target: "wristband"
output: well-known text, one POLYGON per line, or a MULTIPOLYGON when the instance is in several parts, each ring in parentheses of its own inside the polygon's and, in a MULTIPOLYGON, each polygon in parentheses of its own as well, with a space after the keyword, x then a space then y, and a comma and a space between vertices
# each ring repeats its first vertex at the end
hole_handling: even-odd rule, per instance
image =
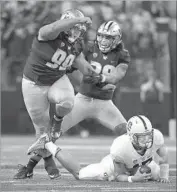
POLYGON ((102 79, 101 80, 102 83, 106 81, 106 76, 102 74, 101 75, 102 79))
POLYGON ((132 176, 128 176, 128 182, 132 183, 133 181, 132 180, 132 176))
POLYGON ((167 164, 160 164, 160 178, 163 178, 168 179, 169 177, 169 164, 165 163, 167 164))

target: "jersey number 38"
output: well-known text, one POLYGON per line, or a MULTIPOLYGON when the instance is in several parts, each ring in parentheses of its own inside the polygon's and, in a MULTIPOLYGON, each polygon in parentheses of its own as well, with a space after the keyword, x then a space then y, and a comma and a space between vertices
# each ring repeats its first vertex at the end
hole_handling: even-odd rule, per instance
POLYGON ((60 70, 66 70, 66 68, 70 67, 72 65, 75 58, 75 55, 69 54, 67 57, 67 53, 64 51, 60 49, 59 50, 58 48, 54 54, 51 59, 52 63, 48 62, 45 64, 49 67, 53 69, 57 69, 58 68, 60 70))

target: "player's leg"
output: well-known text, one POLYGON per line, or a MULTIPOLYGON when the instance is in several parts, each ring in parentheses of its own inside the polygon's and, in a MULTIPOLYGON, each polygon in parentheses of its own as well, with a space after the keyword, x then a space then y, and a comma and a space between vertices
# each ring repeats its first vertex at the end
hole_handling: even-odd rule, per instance
POLYGON ((64 117, 61 125, 61 129, 63 133, 67 131, 72 127, 76 125, 80 122, 89 117, 89 116, 91 112, 93 113, 93 111, 91 111, 90 105, 90 101, 83 95, 79 93, 77 94, 76 95, 74 101, 74 106, 71 112, 64 117))
POLYGON ((94 163, 96 164, 91 164, 85 167, 81 168, 81 170, 79 172, 79 179, 82 180, 107 180, 105 179, 107 175, 106 176, 106 173, 104 177, 103 169, 102 165, 99 163, 94 163))
POLYGON ((86 180, 107 180, 104 178, 107 178, 107 175, 104 174, 104 171, 101 164, 92 164, 84 168, 80 169, 80 165, 77 160, 72 157, 71 154, 70 154, 64 150, 61 149, 51 142, 47 142, 45 145, 45 148, 51 151, 51 152, 56 159, 61 163, 63 167, 69 171, 76 179, 86 180))
POLYGON ((74 90, 72 85, 69 79, 65 74, 64 76, 54 83, 50 88, 48 92, 48 98, 50 102, 56 104, 55 107, 55 113, 52 120, 52 136, 57 139, 60 136, 61 124, 64 116, 68 114, 72 109, 74 105, 74 90))
MULTIPOLYGON (((62 122, 62 131, 65 132, 71 127, 88 117, 90 116, 90 114, 91 112, 94 116, 94 111, 90 110, 92 109, 91 107, 90 100, 86 98, 82 95, 81 94, 77 94, 75 98, 75 104, 73 109, 69 114, 65 116, 62 122)), ((37 141, 30 146, 28 150, 28 154, 34 153, 35 151, 40 149, 44 149, 45 138, 44 140, 43 138, 47 135, 53 142, 53 136, 52 138, 51 134, 42 134, 37 141)), ((52 147, 51 149, 47 149, 51 152, 52 151, 52 147)))
POLYGON ((79 179, 82 180, 107 180, 111 181, 115 179, 114 174, 114 165, 112 160, 110 156, 108 155, 102 159, 100 163, 92 164, 89 165, 81 169, 79 173, 79 179))
MULTIPOLYGON (((36 136, 37 138, 43 133, 50 127, 49 110, 49 103, 47 97, 48 87, 41 87, 36 85, 32 82, 23 78, 22 83, 22 89, 24 101, 28 112, 30 117, 32 121, 36 132, 36 136)), ((41 159, 42 156, 44 159, 45 164, 45 168, 51 178, 59 176, 59 173, 54 161, 50 153, 46 150, 38 150, 37 154, 33 155, 29 160, 29 161, 26 166, 21 166, 18 172, 14 177, 16 179, 22 179, 32 175, 33 171, 33 169, 36 165, 41 159), (58 172, 57 176, 56 172, 58 172)))
POLYGON ((28 154, 30 154, 34 149, 46 149, 51 152, 51 153, 63 166, 65 168, 77 179, 78 179, 78 174, 80 169, 80 165, 79 165, 78 161, 74 160, 72 156, 68 153, 57 146, 53 143, 51 139, 52 139, 50 135, 46 133, 44 133, 40 138, 39 142, 32 145, 28 150, 28 154), (37 147, 37 148, 34 147, 38 146, 37 147))
POLYGON ((122 114, 119 110, 113 103, 111 100, 107 101, 99 101, 98 99, 98 106, 100 106, 99 111, 97 114, 96 118, 105 126, 114 131, 117 136, 119 136, 125 133, 126 133, 126 126, 127 122, 125 118, 124 118, 122 114))

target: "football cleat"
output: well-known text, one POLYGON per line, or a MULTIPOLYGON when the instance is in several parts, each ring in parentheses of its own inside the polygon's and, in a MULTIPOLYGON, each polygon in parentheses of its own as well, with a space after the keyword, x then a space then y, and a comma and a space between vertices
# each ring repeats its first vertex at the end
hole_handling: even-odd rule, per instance
POLYGON ((43 134, 38 138, 36 142, 31 145, 28 149, 27 154, 30 155, 31 153, 35 153, 37 150, 41 149, 45 149, 45 145, 46 143, 51 141, 51 140, 48 134, 46 133, 43 134))
POLYGON ((61 177, 61 175, 58 169, 57 168, 56 163, 55 165, 55 161, 54 161, 52 156, 49 157, 44 159, 44 163, 45 169, 47 172, 50 179, 55 179, 59 177, 61 177))
POLYGON ((45 168, 47 172, 50 179, 54 179, 62 177, 61 176, 61 175, 58 169, 54 169, 51 167, 47 167, 45 168))
POLYGON ((12 178, 17 179, 21 179, 32 178, 33 176, 33 171, 29 171, 29 170, 26 166, 20 165, 18 165, 18 173, 14 175, 14 177, 12 178))

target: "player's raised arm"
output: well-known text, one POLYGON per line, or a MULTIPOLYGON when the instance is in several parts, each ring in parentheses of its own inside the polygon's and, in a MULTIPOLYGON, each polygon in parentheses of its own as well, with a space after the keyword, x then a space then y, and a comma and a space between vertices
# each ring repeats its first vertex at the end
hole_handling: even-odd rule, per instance
POLYGON ((160 143, 157 145, 161 146, 157 149, 156 153, 159 155, 160 159, 159 161, 160 171, 160 177, 158 181, 164 183, 169 182, 169 168, 168 157, 168 153, 167 148, 164 143, 164 139, 162 133, 159 131, 158 130, 159 135, 158 133, 159 137, 157 141, 160 143))
POLYGON ((71 28, 77 24, 81 23, 85 24, 89 24, 88 25, 92 23, 91 19, 89 17, 85 17, 81 15, 81 17, 75 17, 75 14, 83 14, 78 11, 76 12, 72 11, 66 11, 66 13, 62 15, 60 19, 53 22, 49 24, 44 25, 44 26, 39 29, 39 34, 38 36, 39 40, 43 41, 52 40, 56 39, 60 32, 67 31, 71 28))

